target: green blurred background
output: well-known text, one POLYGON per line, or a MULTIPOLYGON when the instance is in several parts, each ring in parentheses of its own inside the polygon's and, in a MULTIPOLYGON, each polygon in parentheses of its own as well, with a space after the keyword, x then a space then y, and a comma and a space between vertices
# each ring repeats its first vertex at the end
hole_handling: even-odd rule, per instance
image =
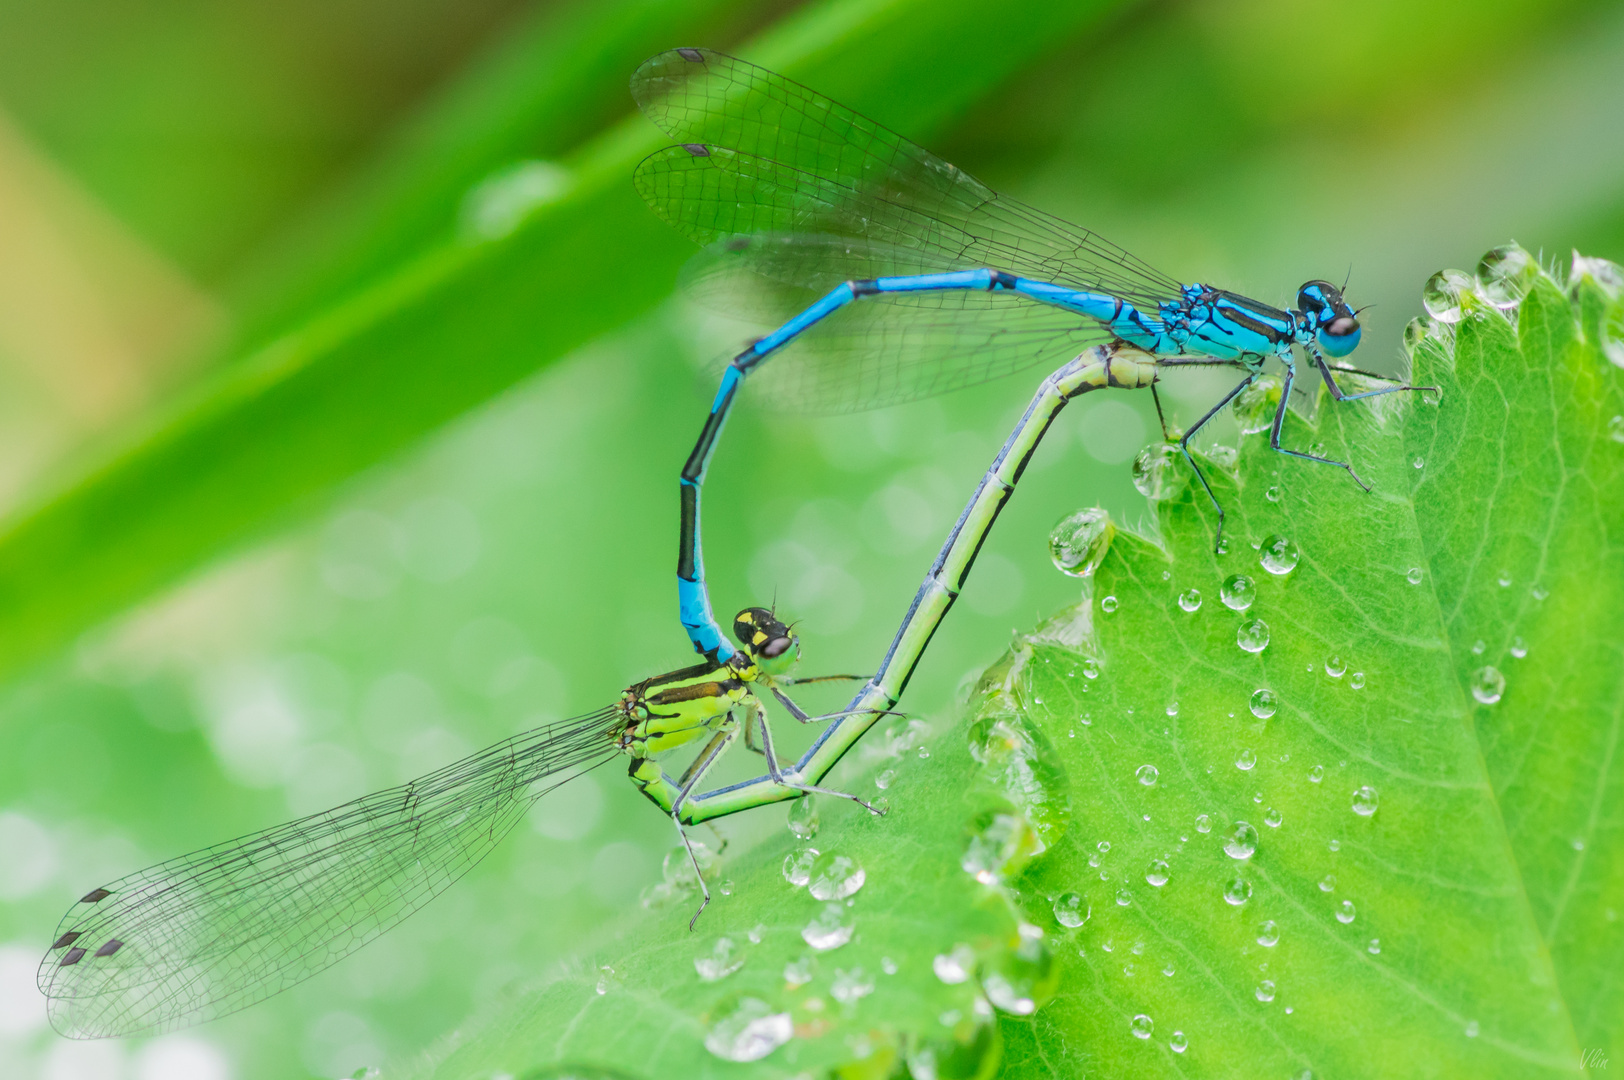
MULTIPOLYGON (((46 4, 0 3, 0 886, 0 1076, 156 1080, 336 1076, 412 1060, 514 981, 568 958, 597 927, 635 916, 673 838, 613 766, 544 803, 471 877, 381 942, 281 998, 206 1027, 155 1040, 71 1044, 46 1028, 32 972, 63 909, 85 889, 153 861, 401 781, 537 722, 607 703, 629 680, 687 662, 671 586, 676 476, 708 397, 699 369, 726 346, 670 289, 687 250, 637 203, 629 169, 663 140, 633 113, 624 82, 642 57, 674 44, 711 44, 775 66, 915 137, 1002 190, 1102 232, 1167 270, 1282 303, 1309 277, 1351 278, 1350 297, 1372 309, 1360 362, 1391 372, 1422 280, 1513 237, 1531 250, 1624 257, 1624 6, 1598 3, 1297 2, 1020 4, 877 2, 378 0, 67 0, 46 4)), ((745 409, 730 429, 707 489, 707 538, 718 610, 771 600, 802 622, 810 670, 866 670, 879 656, 940 539, 1037 376, 875 414, 806 420, 745 409)), ((1126 463, 1155 427, 1148 400, 1087 398, 1052 434, 910 690, 911 710, 949 716, 957 688, 1022 628, 1075 596, 1042 543, 1053 520, 1094 502, 1140 519, 1126 463)), ((721 823, 738 847, 782 824, 781 807, 721 823)), ((1192 377, 1171 388, 1186 422, 1217 387, 1192 377)))

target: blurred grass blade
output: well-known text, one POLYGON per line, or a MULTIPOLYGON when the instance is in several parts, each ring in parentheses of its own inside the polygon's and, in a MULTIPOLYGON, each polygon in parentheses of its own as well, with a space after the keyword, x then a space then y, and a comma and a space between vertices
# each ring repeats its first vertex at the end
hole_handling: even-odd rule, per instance
POLYGON ((627 114, 626 77, 643 59, 676 40, 735 41, 739 25, 762 18, 759 0, 579 0, 566 4, 540 6, 498 38, 495 48, 390 140, 375 160, 272 243, 234 284, 240 341, 260 341, 393 270, 454 233, 465 195, 493 172, 527 160, 555 160, 627 114))
MULTIPOLYGON (((665 294, 689 247, 642 208, 628 180, 634 163, 663 142, 651 126, 633 117, 556 163, 497 177, 483 194, 499 210, 465 236, 429 251, 230 367, 126 449, 10 522, 0 542, 0 674, 48 654, 81 630, 194 568, 310 508, 312 498, 594 338, 647 310, 665 294)), ((913 134, 927 133, 1026 63, 1115 6, 1108 0, 1082 5, 1010 4, 993 11, 970 0, 843 1, 805 9, 742 51, 913 134)))

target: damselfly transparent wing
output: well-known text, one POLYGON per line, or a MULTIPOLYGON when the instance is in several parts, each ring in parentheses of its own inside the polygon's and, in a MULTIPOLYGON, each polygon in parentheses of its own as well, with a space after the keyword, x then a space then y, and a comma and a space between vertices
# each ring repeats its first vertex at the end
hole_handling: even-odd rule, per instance
POLYGON ((1178 295, 1180 284, 1103 238, 998 193, 949 163, 865 117, 777 74, 725 55, 702 49, 677 49, 652 57, 633 75, 632 94, 647 117, 683 145, 654 154, 639 170, 638 187, 656 212, 702 245, 739 233, 827 233, 869 239, 893 249, 916 250, 934 266, 950 269, 987 267, 1075 287, 1102 291, 1149 307, 1178 295))
MULTIPOLYGON (((879 407, 951 391, 1044 364, 1053 365, 1110 336, 1099 324, 1051 306, 1031 303, 1011 293, 938 292, 911 294, 853 305, 794 338, 773 361, 754 371, 744 392, 752 400, 790 411, 837 412, 879 407)), ((822 290, 805 282, 859 266, 893 265, 901 257, 880 245, 836 236, 760 234, 719 241, 689 264, 682 291, 701 305, 766 330, 776 326, 817 299, 822 290)), ((736 348, 720 361, 724 366, 736 348)))
POLYGON ((64 1035, 87 1038, 159 1033, 234 1012, 297 984, 376 938, 435 897, 487 854, 540 796, 614 756, 614 728, 621 712, 611 708, 521 734, 405 785, 362 797, 339 807, 162 863, 90 891, 68 911, 37 974, 53 1026, 64 1035))

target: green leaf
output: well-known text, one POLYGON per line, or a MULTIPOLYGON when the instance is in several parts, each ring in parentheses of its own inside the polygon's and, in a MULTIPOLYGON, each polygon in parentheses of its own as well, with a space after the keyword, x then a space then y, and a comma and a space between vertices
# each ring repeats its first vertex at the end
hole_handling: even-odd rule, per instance
POLYGON ((1240 483, 1222 482, 1218 495, 1231 511, 1229 555, 1210 555, 1211 514, 1187 491, 1157 507, 1166 550, 1131 540, 1117 545, 1094 581, 1093 629, 1099 678, 1077 654, 1035 644, 1020 697, 1030 719, 1053 732, 1076 786, 1074 846, 1041 863, 1032 884, 1040 890, 1080 889, 1094 897, 1096 918, 1068 944, 1062 994, 1031 1022, 1005 1022, 1011 1076, 1048 1075, 1061 1063, 1146 1076, 1550 1075, 1572 1073, 1583 1049, 1609 1046, 1618 1027, 1619 869, 1613 742, 1619 725, 1624 447, 1614 436, 1624 382, 1596 347, 1597 309, 1614 300, 1583 279, 1571 300, 1543 274, 1509 317, 1467 291, 1452 324, 1417 325, 1416 380, 1442 387, 1442 405, 1323 405, 1317 429, 1288 423, 1286 445, 1324 442, 1328 456, 1351 461, 1376 490, 1367 497, 1334 470, 1273 456, 1256 436, 1242 446, 1240 483), (1285 576, 1267 572, 1253 547, 1287 536, 1302 558, 1285 576), (1235 572, 1257 580, 1257 602, 1240 614, 1220 602, 1221 580, 1235 572), (1254 657, 1236 648, 1238 626, 1255 617, 1270 624, 1270 645, 1254 657), (1244 860, 1225 852, 1244 821, 1259 838, 1244 860), (1258 718, 1248 700, 1261 687, 1279 699, 1272 717, 1258 718), (1200 610, 1186 613, 1176 598, 1190 588, 1204 594, 1200 610), (1155 859, 1168 863, 1166 885, 1146 883, 1155 859), (1131 1024, 1141 1014, 1154 1025, 1150 1039, 1136 1039, 1131 1024), (1134 778, 1147 763, 1160 774, 1150 787, 1134 778))
MULTIPOLYGON (((61 646, 75 634, 200 564, 230 551, 307 511, 334 486, 661 301, 691 248, 644 209, 629 183, 636 162, 665 142, 653 126, 634 116, 560 157, 543 190, 486 230, 449 236, 353 292, 337 297, 265 346, 228 364, 220 376, 79 478, 11 521, 0 536, 0 674, 7 674, 61 646)), ((989 21, 985 5, 964 0, 841 0, 805 8, 740 51, 919 135, 962 109, 1031 57, 1111 8, 1112 3, 1007 6, 989 21)), ((339 281, 365 272, 347 255, 332 272, 339 281)), ((581 72, 583 94, 597 90, 590 65, 581 72)))
POLYGON ((1400 394, 1347 404, 1321 399, 1315 424, 1293 414, 1283 441, 1351 463, 1374 490, 1366 495, 1339 470, 1274 454, 1261 434, 1245 436, 1234 473, 1208 462, 1227 516, 1225 553, 1213 554, 1214 511, 1183 469, 1168 473, 1155 504, 1159 541, 1120 530, 1078 605, 1030 633, 981 680, 966 720, 916 746, 924 725, 899 722, 860 752, 893 807, 881 820, 823 801, 827 822, 810 847, 854 858, 867 879, 848 904, 852 942, 818 955, 811 980, 786 979, 785 968, 811 955, 800 933, 822 906, 783 878, 782 863, 806 848, 780 833, 725 868, 732 887, 689 934, 683 900, 633 922, 446 1048, 430 1074, 458 1078, 577 1064, 631 1077, 732 1075, 949 1076, 1211 1076, 1570 1075, 1586 1050, 1611 1046, 1618 1022, 1620 836, 1614 791, 1624 630, 1624 374, 1604 357, 1624 316, 1614 267, 1582 264, 1568 293, 1549 274, 1530 275, 1521 304, 1498 310, 1468 289, 1454 321, 1413 326, 1415 380, 1441 387, 1437 405, 1400 394), (722 1061, 743 1006, 773 1036, 747 1066, 722 1061), (723 936, 744 966, 710 983, 695 973, 723 936), (1245 611, 1225 603, 1225 580, 1239 573, 1255 582, 1245 611), (1268 624, 1267 647, 1251 652, 1237 643, 1253 619, 1268 624))

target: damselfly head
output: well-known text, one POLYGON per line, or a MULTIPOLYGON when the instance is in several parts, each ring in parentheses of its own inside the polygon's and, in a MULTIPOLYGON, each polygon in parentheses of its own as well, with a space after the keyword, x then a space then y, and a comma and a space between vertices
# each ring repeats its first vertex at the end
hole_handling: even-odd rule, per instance
POLYGON ((1299 290, 1298 307, 1307 324, 1313 331, 1321 349, 1330 356, 1340 358, 1352 353, 1360 341, 1361 329, 1356 315, 1346 302, 1340 289, 1331 283, 1321 280, 1306 282, 1299 290))
POLYGON ((777 618, 773 610, 760 607, 749 607, 739 612, 734 621, 734 632, 744 649, 762 669, 772 674, 784 674, 799 660, 799 639, 791 627, 777 618))

